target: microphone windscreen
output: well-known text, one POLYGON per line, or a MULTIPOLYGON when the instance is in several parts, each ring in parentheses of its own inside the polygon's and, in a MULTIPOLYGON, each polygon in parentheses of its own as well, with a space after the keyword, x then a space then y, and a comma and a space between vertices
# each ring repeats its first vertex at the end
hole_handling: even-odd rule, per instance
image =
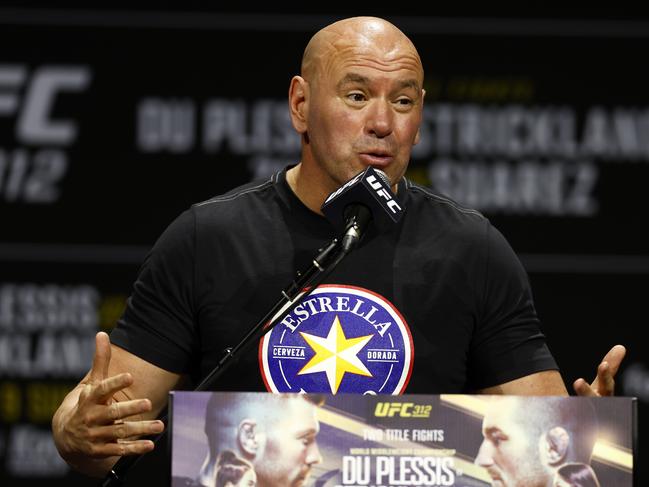
POLYGON ((403 213, 403 206, 392 191, 389 179, 384 172, 369 165, 365 170, 359 173, 338 189, 329 195, 321 207, 322 212, 334 225, 338 229, 343 230, 346 224, 345 210, 349 205, 360 204, 364 205, 370 210, 374 224, 379 232, 386 231, 400 220, 403 213))

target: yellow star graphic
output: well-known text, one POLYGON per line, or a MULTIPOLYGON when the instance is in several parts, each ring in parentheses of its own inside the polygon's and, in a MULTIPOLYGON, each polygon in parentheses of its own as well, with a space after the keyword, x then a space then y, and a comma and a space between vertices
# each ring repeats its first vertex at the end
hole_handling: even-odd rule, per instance
POLYGON ((322 372, 326 374, 332 393, 336 394, 344 375, 346 372, 359 375, 373 377, 369 371, 362 362, 357 355, 374 335, 370 335, 347 339, 342 328, 339 318, 336 316, 326 338, 300 332, 302 336, 315 353, 308 363, 299 371, 297 375, 322 372))

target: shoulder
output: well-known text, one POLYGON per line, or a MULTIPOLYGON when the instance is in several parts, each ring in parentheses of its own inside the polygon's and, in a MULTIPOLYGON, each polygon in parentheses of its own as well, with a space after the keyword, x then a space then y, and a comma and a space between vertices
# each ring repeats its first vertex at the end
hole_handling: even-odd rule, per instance
POLYGON ((257 221, 265 221, 264 215, 268 215, 275 205, 269 204, 270 199, 276 198, 278 193, 275 187, 279 181, 280 173, 276 173, 266 179, 254 181, 241 185, 207 200, 195 203, 180 212, 166 227, 154 245, 154 250, 175 249, 182 248, 187 251, 193 249, 196 239, 205 235, 205 229, 210 235, 212 230, 232 229, 239 226, 250 227, 250 218, 242 218, 242 215, 254 215, 257 221))
POLYGON ((431 188, 420 185, 408 179, 404 178, 404 185, 410 203, 417 208, 424 210, 433 211, 451 216, 455 216, 461 218, 466 218, 471 221, 475 221, 484 223, 487 219, 477 210, 462 205, 450 198, 436 192, 431 188))
POLYGON ((479 211, 462 205, 450 198, 436 192, 432 189, 405 179, 406 206, 404 230, 407 239, 421 243, 431 248, 444 248, 448 255, 453 255, 466 262, 490 262, 491 267, 520 267, 517 257, 507 239, 491 221, 479 211))
POLYGON ((437 237, 444 236, 452 236, 480 242, 487 238, 492 223, 479 211, 462 205, 450 198, 436 192, 432 189, 415 183, 408 179, 404 179, 404 184, 399 187, 405 189, 406 216, 418 233, 425 227, 437 237))
POLYGON ((222 194, 213 197, 207 200, 195 203, 191 208, 197 211, 203 211, 218 210, 219 207, 229 207, 248 204, 255 201, 266 197, 275 193, 275 187, 280 181, 280 172, 278 172, 264 179, 252 181, 234 188, 222 194))
POLYGON ((281 173, 276 173, 271 176, 261 180, 257 180, 238 186, 224 193, 194 204, 187 210, 194 222, 197 231, 203 228, 230 229, 243 227, 250 228, 267 221, 272 221, 279 207, 279 202, 281 197, 277 187, 281 182, 281 173))

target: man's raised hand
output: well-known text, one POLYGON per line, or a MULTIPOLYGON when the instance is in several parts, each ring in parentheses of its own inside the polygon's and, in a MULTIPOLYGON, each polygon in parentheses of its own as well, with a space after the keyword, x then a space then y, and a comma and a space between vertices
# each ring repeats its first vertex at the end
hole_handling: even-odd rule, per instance
POLYGON ((152 441, 140 437, 160 433, 165 429, 161 420, 144 420, 139 416, 152 410, 151 400, 144 398, 130 399, 128 389, 133 383, 133 376, 127 372, 109 376, 109 370, 111 358, 111 345, 108 335, 102 331, 96 334, 96 347, 92 367, 86 376, 64 401, 68 407, 61 407, 53 419, 53 426, 55 442, 61 454, 67 461, 90 474, 97 474, 106 470, 106 465, 113 465, 116 456, 144 454, 155 448, 152 441), (98 469, 93 466, 84 465, 89 457, 101 464, 104 459, 106 464, 98 469))
POLYGON ((580 396, 588 396, 592 397, 603 396, 612 396, 615 392, 615 376, 626 353, 626 348, 622 345, 615 345, 605 356, 597 369, 597 376, 591 384, 582 378, 577 379, 573 384, 574 391, 580 396))

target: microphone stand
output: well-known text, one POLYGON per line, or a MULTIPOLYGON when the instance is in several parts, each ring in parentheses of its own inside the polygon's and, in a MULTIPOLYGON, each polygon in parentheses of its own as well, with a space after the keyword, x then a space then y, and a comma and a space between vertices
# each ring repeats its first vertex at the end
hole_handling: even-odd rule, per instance
MULTIPOLYGON (((319 249, 309 268, 302 272, 298 271, 296 279, 285 289, 281 293, 281 298, 256 325, 252 327, 238 344, 231 348, 226 348, 225 354, 214 368, 199 384, 194 390, 199 391, 211 390, 219 378, 238 354, 257 341, 278 323, 281 318, 291 311, 319 285, 353 248, 353 246, 343 245, 337 236, 325 247, 319 249)), ((99 485, 103 487, 112 487, 122 485, 127 472, 139 459, 142 455, 121 456, 99 485)), ((166 433, 166 429, 162 433, 151 438, 154 443, 158 442, 166 433)), ((167 425, 167 416, 163 415, 160 419, 167 425)))

